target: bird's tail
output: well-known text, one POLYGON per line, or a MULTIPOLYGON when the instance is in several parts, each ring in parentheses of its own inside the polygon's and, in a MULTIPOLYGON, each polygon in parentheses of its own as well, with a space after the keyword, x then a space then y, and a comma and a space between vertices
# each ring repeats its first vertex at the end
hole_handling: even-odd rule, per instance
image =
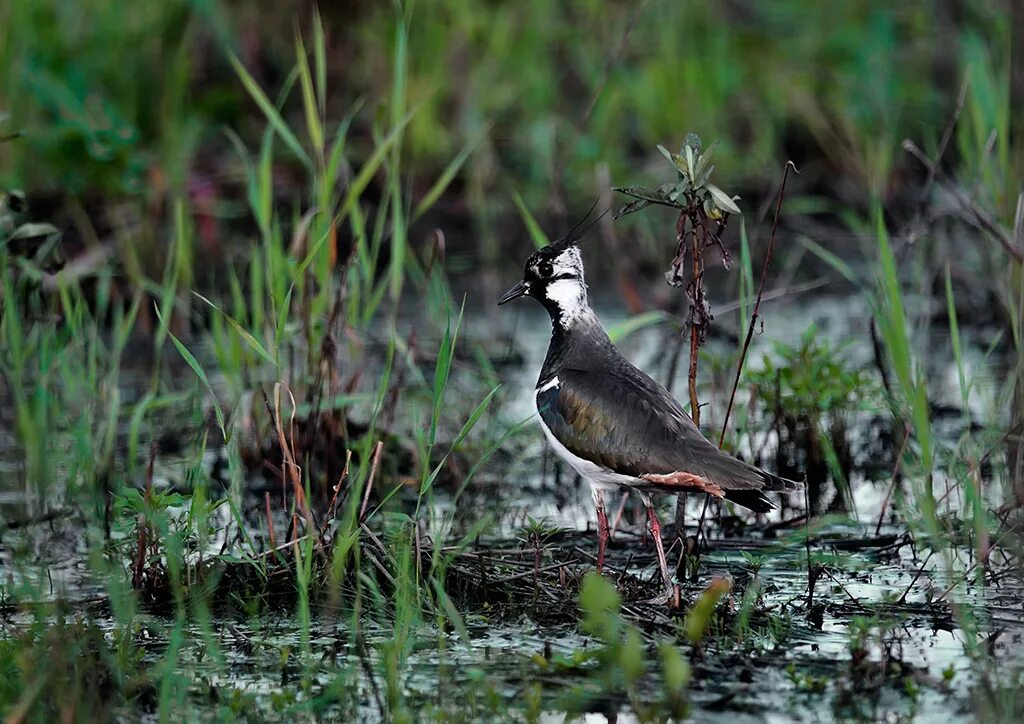
POLYGON ((732 490, 725 493, 725 499, 756 512, 762 513, 766 513, 776 509, 777 507, 761 490, 732 490))
POLYGON ((756 512, 766 513, 779 507, 766 496, 764 492, 779 492, 784 493, 797 491, 803 489, 803 483, 783 478, 752 467, 758 473, 763 482, 763 487, 759 489, 741 489, 725 490, 725 499, 747 508, 756 512))
POLYGON ((758 470, 765 484, 762 490, 777 492, 793 492, 802 490, 804 486, 803 482, 788 479, 780 477, 762 470, 758 470))

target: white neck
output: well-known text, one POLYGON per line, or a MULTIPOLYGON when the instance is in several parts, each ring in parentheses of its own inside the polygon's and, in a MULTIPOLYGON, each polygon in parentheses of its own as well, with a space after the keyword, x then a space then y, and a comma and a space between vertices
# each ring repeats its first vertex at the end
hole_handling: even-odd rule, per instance
POLYGON ((586 288, 582 282, 576 279, 559 279, 548 284, 545 290, 545 295, 548 300, 553 303, 558 312, 552 311, 553 318, 557 315, 557 323, 564 328, 569 328, 589 309, 586 288))

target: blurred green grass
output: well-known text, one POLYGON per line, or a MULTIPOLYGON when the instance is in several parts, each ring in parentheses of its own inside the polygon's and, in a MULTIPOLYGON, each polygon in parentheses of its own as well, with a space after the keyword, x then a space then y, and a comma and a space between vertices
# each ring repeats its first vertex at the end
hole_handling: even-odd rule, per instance
MULTIPOLYGON (((935 142, 952 112, 964 67, 982 50, 993 68, 1008 65, 1009 19, 998 2, 892 4, 876 0, 836 3, 779 2, 681 3, 664 0, 643 2, 439 0, 408 5, 406 105, 424 104, 403 136, 403 164, 420 184, 432 180, 465 143, 486 128, 491 130, 463 172, 461 181, 506 198, 512 182, 534 209, 561 209, 580 198, 592 198, 596 164, 608 163, 612 180, 630 176, 658 142, 676 147, 689 130, 720 140, 718 176, 728 188, 764 188, 788 156, 806 168, 805 184, 840 193, 867 188, 882 196, 901 185, 899 143, 906 136, 935 142)), ((254 139, 262 127, 259 111, 238 86, 227 59, 234 52, 265 86, 276 87, 294 65, 292 27, 306 27, 315 3, 280 9, 250 1, 182 0, 126 6, 109 0, 43 0, 0 7, 0 109, 24 137, 0 146, 0 186, 89 197, 150 197, 185 192, 196 172, 216 178, 232 170, 223 161, 231 149, 222 127, 250 129, 254 139)), ((395 54, 394 7, 389 3, 323 3, 329 82, 328 117, 339 117, 360 97, 375 111, 389 104, 395 54)), ((293 93, 284 110, 287 118, 301 118, 301 99, 293 93)), ((371 149, 371 124, 364 120, 354 129, 371 149)))

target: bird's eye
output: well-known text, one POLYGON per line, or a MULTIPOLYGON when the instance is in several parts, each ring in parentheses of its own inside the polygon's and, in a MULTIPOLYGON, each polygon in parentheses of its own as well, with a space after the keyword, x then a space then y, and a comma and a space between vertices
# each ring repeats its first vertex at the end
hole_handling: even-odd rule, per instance
POLYGON ((554 272, 552 264, 548 261, 541 261, 537 266, 537 272, 539 277, 543 278, 547 278, 553 275, 554 272))

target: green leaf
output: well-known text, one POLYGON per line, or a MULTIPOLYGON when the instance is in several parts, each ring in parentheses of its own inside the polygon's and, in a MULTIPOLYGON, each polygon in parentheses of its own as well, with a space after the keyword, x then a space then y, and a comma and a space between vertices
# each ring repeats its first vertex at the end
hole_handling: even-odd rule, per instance
POLYGON ((640 186, 618 187, 613 187, 612 190, 632 197, 654 203, 676 207, 680 206, 671 200, 667 194, 667 189, 673 189, 677 186, 674 184, 666 184, 655 190, 640 186))
POLYGON ((619 662, 627 687, 643 675, 646 667, 644 646, 639 632, 634 628, 630 627, 626 632, 619 654, 619 662))
POLYGON ((719 602, 731 589, 731 581, 727 578, 720 577, 714 579, 701 594, 697 601, 687 615, 684 626, 687 636, 692 644, 696 645, 704 638, 715 610, 719 602))
POLYGON ((697 158, 694 177, 696 185, 702 185, 710 174, 710 170, 714 167, 710 166, 710 161, 714 151, 718 145, 718 141, 715 141, 697 158), (703 175, 703 180, 700 179, 703 175))
POLYGON ((649 206, 651 202, 642 199, 638 199, 628 203, 619 209, 613 216, 614 219, 618 219, 624 216, 641 210, 649 206))
POLYGON ((665 690, 673 694, 681 694, 689 682, 691 674, 690 668, 679 649, 672 643, 664 641, 659 648, 662 661, 662 671, 665 690))
POLYGON ((59 229, 53 225, 48 223, 26 223, 21 225, 12 232, 9 238, 11 240, 20 240, 31 239, 56 235, 61 233, 59 229))
POLYGON ((734 200, 718 187, 708 182, 705 186, 712 196, 717 206, 722 210, 728 213, 737 214, 742 213, 734 200))
POLYGON ((695 170, 695 165, 694 150, 692 146, 686 144, 685 149, 685 153, 686 169, 688 177, 692 180, 696 177, 695 170))
POLYGON ((585 575, 580 592, 580 606, 584 612, 582 626, 585 631, 601 638, 607 643, 611 643, 617 636, 622 624, 620 616, 621 597, 613 584, 606 578, 590 571, 585 575))
POLYGON ((703 188, 707 186, 710 177, 715 168, 714 165, 710 165, 702 171, 698 170, 698 175, 694 182, 694 188, 703 188))
POLYGON ((666 148, 659 144, 658 149, 678 173, 685 176, 687 174, 687 170, 684 159, 680 156, 669 151, 666 148))

